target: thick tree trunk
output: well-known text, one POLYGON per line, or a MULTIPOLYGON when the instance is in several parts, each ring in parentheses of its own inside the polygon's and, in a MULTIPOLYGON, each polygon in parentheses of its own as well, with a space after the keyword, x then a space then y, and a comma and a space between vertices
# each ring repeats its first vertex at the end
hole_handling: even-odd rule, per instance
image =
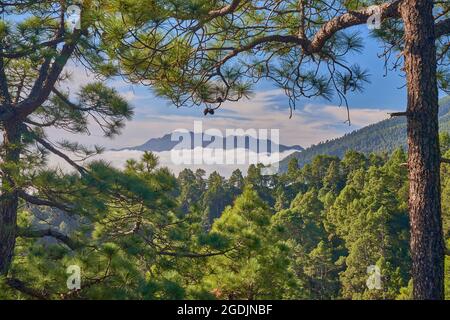
POLYGON ((2 171, 3 177, 0 188, 1 191, 0 196, 0 275, 7 275, 13 256, 16 238, 18 198, 17 192, 15 189, 14 176, 17 170, 13 166, 17 165, 20 157, 20 151, 21 135, 18 126, 12 126, 6 126, 3 138, 3 143, 1 152, 2 160, 6 166, 4 164, 2 171))
POLYGON ((402 4, 400 9, 405 28, 405 45, 404 54, 407 79, 408 99, 407 105, 408 141, 409 157, 408 161, 410 186, 409 193, 409 206, 411 230, 411 242, 413 289, 414 299, 444 299, 444 247, 441 214, 440 191, 440 154, 438 136, 438 94, 436 78, 436 54, 432 0, 405 0, 402 4))

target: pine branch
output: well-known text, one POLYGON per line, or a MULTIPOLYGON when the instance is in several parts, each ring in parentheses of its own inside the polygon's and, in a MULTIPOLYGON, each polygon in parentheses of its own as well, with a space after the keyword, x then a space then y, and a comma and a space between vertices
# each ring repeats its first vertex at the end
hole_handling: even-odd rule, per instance
POLYGON ((449 35, 450 33, 450 18, 444 20, 442 20, 435 24, 435 28, 436 38, 438 38, 442 36, 449 35))
POLYGON ((232 2, 228 5, 216 10, 213 10, 209 11, 209 18, 210 20, 216 18, 216 17, 220 17, 233 12, 237 9, 242 0, 232 0, 232 2))
POLYGON ((27 202, 38 206, 46 206, 56 208, 63 211, 67 213, 71 213, 71 208, 63 204, 57 202, 39 198, 35 196, 28 194, 21 190, 19 191, 18 192, 18 196, 27 202))
POLYGON ((78 109, 78 106, 74 103, 69 100, 66 96, 57 89, 53 87, 52 92, 56 94, 55 95, 71 108, 74 109, 78 109))
POLYGON ((202 253, 182 252, 177 252, 161 251, 157 252, 157 254, 162 255, 176 257, 196 258, 201 258, 215 256, 222 255, 229 252, 233 250, 235 248, 232 248, 227 250, 215 252, 206 253, 202 253))
POLYGON ((27 49, 22 50, 13 52, 0 52, 0 57, 4 57, 10 59, 16 59, 24 57, 29 55, 35 52, 40 49, 47 47, 53 46, 63 42, 66 39, 63 37, 59 37, 54 39, 37 44, 32 46, 28 46, 27 49))
MULTIPOLYGON (((359 10, 351 11, 336 17, 323 24, 314 36, 307 51, 310 52, 319 52, 323 47, 328 39, 335 35, 339 31, 354 26, 366 23, 369 18, 376 12, 374 6, 370 6, 359 10)), ((396 18, 400 16, 398 8, 402 0, 398 0, 393 2, 389 1, 378 6, 377 7, 381 19, 392 18, 396 18)))
POLYGON ((81 243, 72 239, 66 235, 54 229, 49 228, 45 229, 29 229, 19 228, 18 233, 18 237, 29 238, 42 238, 47 236, 54 238, 63 243, 72 250, 76 250, 76 249, 81 247, 81 243))
POLYGON ((33 132, 32 131, 27 129, 30 134, 34 136, 32 137, 40 144, 45 148, 51 152, 65 160, 65 161, 73 167, 83 176, 87 174, 89 172, 85 168, 79 165, 73 160, 65 154, 53 146, 42 138, 38 136, 33 132))
MULTIPOLYGON (((33 112, 47 100, 56 83, 60 77, 61 73, 67 62, 72 55, 81 37, 82 33, 80 30, 76 30, 72 38, 65 43, 59 55, 53 59, 52 65, 47 68, 42 68, 29 96, 29 97, 17 105, 14 114, 21 119, 24 119, 33 112)), ((9 119, 2 119, 0 113, 0 121, 9 119)))
POLYGON ((392 113, 388 113, 392 119, 392 117, 406 116, 409 114, 406 112, 394 112, 392 113))
POLYGON ((33 298, 43 300, 49 300, 50 298, 48 293, 44 290, 40 291, 33 288, 28 287, 24 282, 18 279, 14 278, 7 278, 5 281, 8 286, 25 294, 33 298))

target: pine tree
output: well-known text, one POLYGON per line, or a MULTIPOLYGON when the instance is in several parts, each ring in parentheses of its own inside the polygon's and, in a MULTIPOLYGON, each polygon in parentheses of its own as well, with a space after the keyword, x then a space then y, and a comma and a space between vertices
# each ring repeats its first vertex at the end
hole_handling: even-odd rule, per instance
POLYGON ((406 117, 407 123, 408 165, 410 186, 409 207, 411 219, 411 238, 414 296, 419 299, 443 299, 444 247, 441 221, 439 128, 438 117, 438 89, 448 90, 448 61, 446 38, 450 33, 449 4, 445 1, 415 0, 377 1, 305 1, 268 2, 257 6, 251 1, 233 0, 217 3, 196 0, 167 5, 156 3, 143 18, 136 17, 133 10, 122 18, 122 39, 111 42, 110 56, 120 55, 119 63, 135 80, 154 84, 155 91, 178 106, 205 105, 207 111, 221 107, 225 101, 235 101, 250 97, 253 83, 268 79, 287 93, 292 111, 300 98, 318 96, 330 99, 333 93, 347 105, 347 94, 360 91, 368 80, 368 71, 345 58, 353 52, 360 52, 362 48, 361 38, 349 28, 380 20, 381 28, 371 33, 387 46, 382 55, 388 60, 395 53, 401 53, 403 65, 396 60, 393 67, 405 73, 407 94, 407 110, 392 115, 406 117), (143 27, 143 34, 132 32, 129 25, 143 27), (162 33, 168 35, 163 39, 159 38, 162 33))
POLYGON ((65 190, 56 185, 35 185, 36 181, 35 176, 48 176, 47 183, 55 182, 58 178, 49 178, 56 173, 51 171, 44 172, 48 154, 51 153, 63 159, 81 175, 85 176, 88 172, 77 160, 83 160, 101 152, 102 148, 98 147, 88 148, 77 143, 63 140, 52 141, 45 131, 50 127, 76 134, 89 134, 90 130, 89 124, 94 122, 106 137, 112 137, 119 133, 126 120, 130 119, 133 113, 130 105, 115 89, 107 87, 107 80, 118 74, 117 70, 104 54, 105 44, 96 36, 103 25, 98 18, 105 13, 104 8, 97 7, 94 2, 86 2, 82 7, 80 25, 71 30, 66 19, 67 2, 53 1, 39 2, 22 1, 0 4, 0 11, 3 18, 0 22, 0 130, 3 135, 0 151, 0 276, 7 276, 14 256, 15 245, 18 234, 16 225, 19 203, 24 202, 36 205, 44 205, 56 208, 65 208, 70 201, 70 188, 65 190), (65 89, 71 80, 67 66, 79 64, 99 79, 72 91, 65 89), (30 187, 39 190, 34 195, 28 192, 30 187), (47 192, 40 192, 45 188, 47 192))
POLYGON ((214 224, 211 232, 226 238, 231 249, 225 256, 212 257, 209 261, 210 268, 214 271, 205 279, 206 284, 217 297, 223 299, 256 299, 273 298, 278 299, 291 297, 296 289, 296 282, 289 267, 288 248, 284 242, 279 240, 271 227, 271 218, 272 214, 268 207, 251 187, 247 187, 241 196, 237 198, 233 206, 226 209, 222 215, 214 224))
MULTIPOLYGON (((392 172, 392 168, 401 168, 401 163, 395 160, 402 160, 402 153, 398 152, 382 167, 369 167, 366 173, 363 167, 356 171, 328 213, 328 217, 337 235, 344 240, 348 254, 345 258, 345 270, 341 273, 342 291, 343 296, 348 298, 393 299, 399 294, 401 288, 405 286, 410 276, 409 252, 408 219, 405 208, 406 198, 401 198, 396 196, 399 189, 399 182, 397 172, 392 172), (368 288, 366 283, 368 278, 367 267, 376 266, 381 270, 380 280, 383 285, 378 289, 368 288)), ((407 184, 403 175, 403 184, 407 184)))

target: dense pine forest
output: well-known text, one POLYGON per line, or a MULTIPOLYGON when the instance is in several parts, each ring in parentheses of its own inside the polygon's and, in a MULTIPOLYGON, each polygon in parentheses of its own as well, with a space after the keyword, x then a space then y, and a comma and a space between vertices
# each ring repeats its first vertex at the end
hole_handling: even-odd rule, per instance
MULTIPOLYGON (((261 175, 261 165, 249 167, 246 175, 237 170, 227 179, 214 172, 206 177, 205 171, 185 169, 177 177, 158 165, 158 159, 153 153, 145 153, 140 161, 129 160, 124 170, 115 169, 102 162, 94 162, 89 165, 92 175, 64 174, 59 171, 36 170, 32 178, 38 194, 57 197, 66 207, 54 209, 22 203, 19 210, 19 236, 9 277, 1 282, 0 299, 307 299, 410 299, 412 292, 407 203, 408 188, 406 163, 407 155, 401 148, 390 154, 364 154, 353 151, 347 152, 342 159, 333 156, 319 155, 310 163, 300 168, 295 158, 291 160, 286 173, 268 176, 261 175), (80 290, 68 290, 66 268, 72 265, 79 266, 83 275, 80 290), (378 266, 381 286, 375 288, 368 286, 368 266, 378 266)), ((450 244, 450 165, 442 164, 442 179, 444 230, 448 249, 450 244)), ((450 155, 450 136, 441 133, 441 149, 444 154, 450 155)), ((446 255, 446 297, 450 298, 450 255, 446 255)))
MULTIPOLYGON (((450 95, 450 2, 439 0, 281 0, 9 0, 0 3, 0 299, 25 299, 393 299, 441 300, 449 296, 450 139, 448 133, 448 106, 440 109, 438 97, 450 95), (388 105, 387 87, 401 89, 406 96, 393 105, 392 119, 362 130, 370 139, 355 134, 314 147, 283 166, 279 175, 263 176, 262 166, 250 166, 247 172, 235 171, 227 180, 216 173, 206 176, 205 171, 184 170, 178 176, 159 165, 157 155, 145 152, 139 161, 131 160, 121 170, 105 162, 84 162, 103 151, 103 139, 117 137, 126 125, 139 129, 135 122, 154 117, 160 126, 184 115, 189 107, 206 120, 220 114, 226 127, 259 127, 256 114, 264 114, 265 129, 285 128, 271 120, 282 111, 291 116, 313 98, 346 108, 347 122, 351 122, 350 106, 356 106, 353 100, 379 71, 402 79, 371 88, 383 99, 358 105, 369 108, 388 105), (255 95, 273 90, 284 94, 283 102, 246 112, 235 112, 227 107, 248 100, 262 104, 255 95), (49 156, 56 156, 70 166, 72 173, 49 169, 49 156), (125 90, 125 84, 138 89, 153 102, 138 106, 139 96, 125 90), (157 105, 163 100, 178 112, 163 112, 157 105), (157 113, 147 117, 146 109, 160 109, 157 113), (391 141, 380 148, 382 139, 391 141), (81 285, 73 276, 81 275, 81 285)), ((318 122, 323 118, 320 110, 315 110, 318 122)), ((291 135, 303 134, 301 125, 291 135)), ((318 134, 312 141, 323 140, 318 134)))

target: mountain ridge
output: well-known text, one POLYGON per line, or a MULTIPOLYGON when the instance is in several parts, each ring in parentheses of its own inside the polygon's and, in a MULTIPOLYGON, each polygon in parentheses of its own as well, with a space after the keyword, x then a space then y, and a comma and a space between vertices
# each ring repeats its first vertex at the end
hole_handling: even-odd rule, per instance
MULTIPOLYGON (((288 145, 272 143, 270 139, 261 139, 246 135, 242 136, 234 135, 236 136, 229 136, 223 137, 222 148, 226 150, 227 146, 226 143, 227 139, 233 139, 233 148, 238 148, 238 139, 244 137, 244 148, 249 150, 251 146, 257 146, 258 152, 260 143, 266 141, 267 152, 271 152, 272 148, 278 148, 279 152, 283 152, 289 150, 303 151, 305 149, 299 145, 288 145)), ((183 139, 176 140, 172 141, 172 134, 166 134, 158 138, 152 138, 140 145, 132 147, 128 147, 117 149, 113 149, 112 151, 132 150, 143 151, 150 151, 157 152, 170 151, 180 144, 184 143, 183 139)), ((194 140, 197 139, 202 142, 202 147, 205 148, 212 144, 217 147, 216 136, 207 135, 203 133, 195 133, 191 132, 187 132, 190 136, 190 146, 186 149, 194 149, 194 140)))

